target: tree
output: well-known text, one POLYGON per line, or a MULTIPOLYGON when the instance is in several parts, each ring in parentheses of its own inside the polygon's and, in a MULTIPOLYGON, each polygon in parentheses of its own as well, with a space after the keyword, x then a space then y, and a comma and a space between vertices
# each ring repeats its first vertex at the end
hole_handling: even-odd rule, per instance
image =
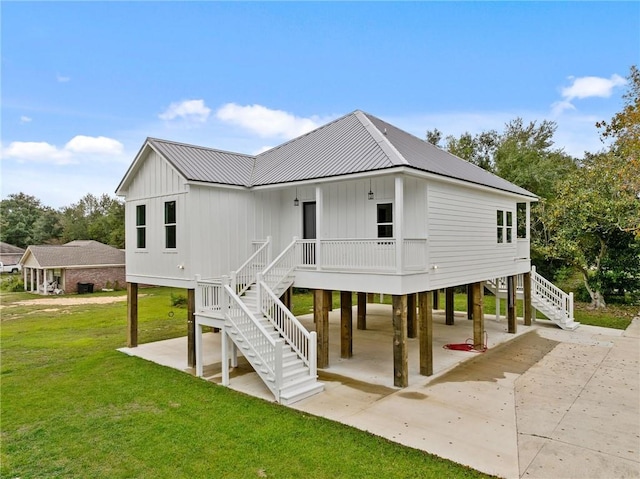
POLYGON ((442 132, 436 128, 432 130, 427 130, 426 135, 426 141, 430 143, 435 146, 440 147, 440 142, 442 138, 442 132))
POLYGON ((21 192, 17 194, 11 194, 5 199, 0 202, 0 240, 20 247, 25 248, 31 244, 38 244, 56 238, 59 230, 52 226, 57 223, 56 211, 42 205, 39 199, 21 192), (45 226, 47 220, 51 228, 48 232, 45 226))
POLYGON ((62 209, 63 240, 66 242, 74 240, 86 240, 90 239, 102 242, 118 248, 124 248, 124 205, 120 200, 112 198, 105 194, 99 197, 88 193, 76 203, 62 209))
POLYGON ((544 211, 543 223, 548 232, 546 244, 542 246, 547 256, 563 260, 577 269, 582 274, 585 286, 590 295, 592 308, 605 308, 606 304, 603 293, 606 275, 621 277, 629 275, 636 281, 640 264, 636 254, 635 261, 628 261, 622 264, 616 259, 625 256, 633 258, 640 227, 640 202, 635 192, 622 187, 620 171, 626 164, 626 160, 609 151, 598 154, 588 154, 580 168, 560 182, 557 187, 557 196, 544 211))

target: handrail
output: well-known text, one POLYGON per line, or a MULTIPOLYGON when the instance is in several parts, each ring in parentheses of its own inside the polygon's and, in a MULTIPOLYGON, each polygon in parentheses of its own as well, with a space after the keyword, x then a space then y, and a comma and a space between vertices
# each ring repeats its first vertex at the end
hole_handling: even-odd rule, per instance
POLYGON ((272 291, 276 291, 282 280, 288 276, 298 266, 299 262, 296 255, 297 249, 296 247, 298 238, 294 237, 292 242, 262 271, 261 275, 264 281, 272 291))
POLYGON ((246 291, 256 282, 256 275, 265 265, 269 264, 270 258, 271 238, 269 235, 265 242, 235 271, 231 273, 232 286, 238 295, 242 295, 246 291))
POLYGON ((531 271, 532 287, 532 294, 539 296, 550 302, 557 308, 564 311, 569 321, 573 321, 573 294, 571 293, 567 294, 544 277, 537 273, 535 266, 533 266, 531 271))
MULTIPOLYGON (((227 310, 226 318, 235 328, 235 332, 242 340, 243 346, 247 346, 262 364, 255 368, 260 376, 267 374, 265 382, 279 401, 279 392, 282 385, 282 363, 283 341, 274 339, 251 312, 229 285, 225 285, 224 289, 230 301, 227 310), (272 388, 268 379, 269 374, 273 375, 274 383, 272 388), (261 370, 263 366, 267 371, 261 370)), ((249 356, 248 361, 253 362, 249 356)))
POLYGON ((264 281, 260 281, 260 288, 262 292, 261 299, 261 311, 285 340, 287 343, 309 369, 311 377, 315 377, 317 373, 317 349, 316 333, 308 331, 291 312, 279 299, 264 281))

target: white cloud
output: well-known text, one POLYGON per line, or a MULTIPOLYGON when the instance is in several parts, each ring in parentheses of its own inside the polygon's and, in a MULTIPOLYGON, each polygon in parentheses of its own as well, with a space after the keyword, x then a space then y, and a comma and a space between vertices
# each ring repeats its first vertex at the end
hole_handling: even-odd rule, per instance
POLYGON ((552 113, 556 116, 567 110, 574 110, 575 108, 572 101, 576 99, 582 99, 594 97, 605 98, 609 98, 616 87, 624 86, 627 82, 624 78, 614 73, 609 79, 601 77, 592 76, 580 77, 568 77, 573 82, 568 87, 564 87, 561 92, 562 100, 552 103, 552 113))
POLYGON ((68 76, 64 76, 58 73, 56 75, 56 80, 60 83, 64 83, 69 82, 71 78, 68 76))
POLYGON ((280 138, 288 139, 302 135, 320 126, 328 120, 315 116, 308 118, 302 118, 281 110, 273 110, 261 105, 250 105, 244 106, 233 103, 227 103, 218 109, 216 113, 217 118, 224 122, 240 126, 262 137, 280 138))
POLYGON ((23 142, 19 141, 11 142, 8 147, 2 149, 2 158, 14 159, 21 163, 29 162, 62 165, 78 163, 87 156, 110 157, 121 155, 123 151, 123 145, 119 141, 102 136, 92 137, 78 135, 70 140, 62 149, 47 142, 23 142))
POLYGON ((65 146, 65 150, 75 153, 81 153, 107 155, 118 155, 122 153, 123 149, 123 144, 114 139, 105 137, 104 136, 92 137, 81 135, 77 135, 68 142, 65 146))
POLYGON ((167 110, 159 115, 160 119, 168 121, 178 118, 182 118, 186 120, 201 122, 205 122, 208 118, 211 112, 211 109, 207 107, 202 99, 197 100, 187 100, 180 102, 175 102, 171 103, 167 110))
POLYGON ((32 121, 32 118, 29 117, 24 115, 20 117, 20 123, 25 124, 23 123, 28 123, 32 121))

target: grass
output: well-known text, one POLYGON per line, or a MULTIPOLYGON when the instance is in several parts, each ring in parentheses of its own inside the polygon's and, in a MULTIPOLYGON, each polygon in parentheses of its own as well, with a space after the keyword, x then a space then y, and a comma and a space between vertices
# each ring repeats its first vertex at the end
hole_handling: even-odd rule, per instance
MULTIPOLYGON (((36 298, 26 293, 2 293, 2 329, 1 403, 2 435, 0 476, 8 478, 104 478, 181 478, 253 478, 370 478, 488 477, 474 470, 414 449, 407 448, 353 428, 247 396, 177 371, 116 352, 125 343, 126 303, 74 306, 16 305, 17 301, 36 298)), ((139 337, 141 343, 185 335, 186 330, 186 310, 171 306, 171 288, 142 289, 139 301, 139 337)), ((91 296, 123 296, 123 292, 97 293, 91 296)))
MULTIPOLYGON (((606 310, 591 310, 588 303, 575 302, 574 313, 575 320, 583 324, 619 329, 626 329, 640 309, 638 305, 609 305, 606 310)), ((309 314, 313 312, 313 295, 309 292, 301 292, 293 296, 293 311, 295 315, 309 314)), ((465 293, 456 293, 454 297, 454 310, 459 311, 467 311, 467 298, 465 293)), ((496 310, 495 297, 489 294, 484 295, 484 314, 494 315, 496 310)), ((333 308, 339 308, 340 302, 340 292, 333 291, 333 308)), ((517 317, 523 317, 523 300, 517 300, 517 317)), ((442 291, 439 296, 439 307, 444 310, 445 300, 445 295, 442 291)), ((500 303, 501 315, 506 316, 506 300, 502 299, 500 303)), ((392 295, 384 295, 381 301, 385 304, 391 304, 392 295)), ((542 313, 537 312, 536 319, 547 319, 542 313)), ((380 303, 380 295, 376 294, 373 302, 380 303)), ((352 300, 353 305, 357 304, 355 293, 352 300)))

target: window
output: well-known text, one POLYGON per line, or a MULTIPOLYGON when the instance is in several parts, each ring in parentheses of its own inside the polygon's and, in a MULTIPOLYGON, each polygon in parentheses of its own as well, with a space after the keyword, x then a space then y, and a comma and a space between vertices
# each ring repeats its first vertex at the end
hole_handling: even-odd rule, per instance
POLYGON ((497 214, 496 218, 497 222, 497 243, 513 243, 513 212, 509 211, 497 210, 497 214))
POLYGON ((171 201, 169 202, 165 202, 164 214, 165 232, 165 248, 170 249, 176 249, 176 201, 171 201))
POLYGON ((146 205, 136 205, 136 248, 146 248, 146 205))
POLYGON ((393 238, 393 203, 382 203, 377 205, 377 234, 378 238, 393 238))

